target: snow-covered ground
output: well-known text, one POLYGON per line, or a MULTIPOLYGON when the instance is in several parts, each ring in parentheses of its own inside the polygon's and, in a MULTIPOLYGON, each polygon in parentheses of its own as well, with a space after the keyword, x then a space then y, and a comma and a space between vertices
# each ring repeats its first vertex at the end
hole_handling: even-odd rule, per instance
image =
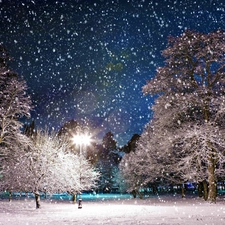
POLYGON ((99 224, 122 225, 152 224, 169 225, 225 225, 225 206, 223 198, 219 198, 217 204, 211 204, 195 197, 187 197, 183 199, 179 196, 172 196, 164 195, 160 197, 151 197, 143 200, 130 198, 129 196, 111 195, 97 195, 93 198, 84 194, 83 199, 82 209, 78 209, 78 205, 68 200, 51 199, 41 200, 41 209, 35 209, 35 202, 33 198, 23 198, 11 201, 10 203, 7 199, 0 199, 0 225, 23 225, 46 224, 62 225, 73 224, 86 225, 91 224, 95 225, 99 224))

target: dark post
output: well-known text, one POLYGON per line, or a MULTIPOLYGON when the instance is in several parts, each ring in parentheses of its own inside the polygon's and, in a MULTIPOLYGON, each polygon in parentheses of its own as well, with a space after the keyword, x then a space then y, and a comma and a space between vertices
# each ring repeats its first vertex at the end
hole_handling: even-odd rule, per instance
POLYGON ((82 209, 82 200, 81 197, 78 201, 78 209, 82 209))

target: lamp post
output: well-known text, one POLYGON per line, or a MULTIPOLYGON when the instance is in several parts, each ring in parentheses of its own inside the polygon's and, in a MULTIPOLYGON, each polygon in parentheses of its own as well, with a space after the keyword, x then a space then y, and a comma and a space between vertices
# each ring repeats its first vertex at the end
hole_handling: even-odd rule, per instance
MULTIPOLYGON (((78 134, 73 136, 72 140, 75 145, 79 145, 79 149, 80 163, 80 172, 79 170, 80 176, 80 188, 82 188, 82 181, 81 183, 82 178, 81 173, 82 173, 81 168, 81 158, 83 146, 86 146, 90 144, 91 140, 91 136, 87 133, 78 133, 78 134)), ((81 209, 82 207, 82 194, 80 189, 80 193, 78 201, 78 209, 81 209)))

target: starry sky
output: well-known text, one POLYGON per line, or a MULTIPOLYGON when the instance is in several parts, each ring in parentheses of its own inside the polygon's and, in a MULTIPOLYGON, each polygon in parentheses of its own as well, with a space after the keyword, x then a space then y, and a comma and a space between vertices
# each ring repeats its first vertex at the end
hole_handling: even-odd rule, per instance
POLYGON ((108 130, 112 132, 119 145, 123 145, 136 133, 140 134, 152 115, 150 108, 154 100, 149 96, 143 96, 142 87, 155 74, 156 68, 163 65, 163 59, 160 52, 166 48, 168 35, 179 36, 187 29, 205 32, 213 31, 220 28, 225 30, 225 0, 219 0, 91 0, 0 0, 0 41, 8 50, 14 61, 10 63, 11 68, 25 79, 29 87, 28 91, 32 98, 34 109, 31 114, 38 127, 48 126, 57 130, 68 120, 74 119, 91 127, 95 136, 103 136, 108 130))

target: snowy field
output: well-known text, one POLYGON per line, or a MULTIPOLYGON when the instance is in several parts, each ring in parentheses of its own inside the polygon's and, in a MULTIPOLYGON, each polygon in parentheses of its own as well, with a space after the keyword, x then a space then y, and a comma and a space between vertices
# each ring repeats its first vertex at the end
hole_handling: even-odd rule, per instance
POLYGON ((96 195, 94 199, 84 195, 82 209, 78 209, 78 205, 67 200, 51 199, 41 200, 41 209, 35 209, 35 202, 33 198, 23 198, 15 200, 11 202, 5 199, 0 199, 0 225, 23 225, 46 224, 62 225, 66 224, 93 225, 102 224, 119 225, 130 225, 145 224, 154 225, 158 224, 163 225, 225 225, 225 203, 223 198, 220 198, 216 204, 212 204, 205 202, 201 199, 192 197, 187 197, 183 199, 178 196, 171 196, 151 197, 143 200, 130 198, 129 196, 101 195, 96 195))

